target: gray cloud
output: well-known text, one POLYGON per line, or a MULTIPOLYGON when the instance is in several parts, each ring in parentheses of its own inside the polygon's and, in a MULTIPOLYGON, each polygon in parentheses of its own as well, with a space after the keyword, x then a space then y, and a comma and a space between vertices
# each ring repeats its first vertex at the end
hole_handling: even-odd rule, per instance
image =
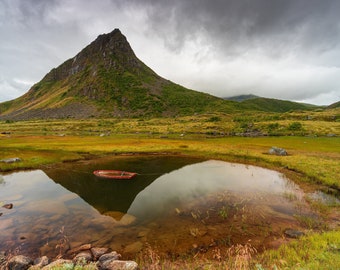
POLYGON ((255 48, 266 51, 270 51, 275 56, 294 50, 306 51, 323 52, 339 46, 339 39, 340 29, 338 17, 340 6, 340 1, 298 0, 287 0, 277 1, 257 0, 247 1, 231 0, 227 1, 223 0, 207 1, 203 0, 169 1, 158 1, 146 0, 137 2, 142 6, 148 4, 147 12, 150 28, 155 33, 162 36, 169 48, 179 50, 186 41, 203 34, 208 42, 225 54, 235 51, 240 53, 255 48))
POLYGON ((251 93, 271 97, 320 103, 330 103, 340 99, 340 42, 340 23, 338 19, 340 8, 340 0, 278 0, 274 1, 260 0, 210 0, 171 0, 104 0, 100 1, 82 0, 0 0, 0 34, 2 38, 0 45, 0 101, 16 97, 29 89, 29 82, 33 83, 38 81, 51 69, 74 55, 100 34, 120 28, 127 37, 136 53, 143 61, 161 75, 185 86, 220 96, 227 96, 246 93, 251 93))

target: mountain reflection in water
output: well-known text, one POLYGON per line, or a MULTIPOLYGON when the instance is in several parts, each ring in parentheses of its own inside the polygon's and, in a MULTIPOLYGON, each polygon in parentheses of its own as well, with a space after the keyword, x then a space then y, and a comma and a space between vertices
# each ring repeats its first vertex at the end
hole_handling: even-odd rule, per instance
POLYGON ((211 160, 203 162, 201 159, 165 156, 157 157, 114 157, 74 163, 66 163, 59 166, 35 171, 14 173, 2 176, 0 188, 0 199, 5 203, 13 203, 14 207, 10 210, 0 210, 4 213, 0 218, 0 250, 14 250, 20 248, 20 253, 57 256, 55 248, 64 236, 61 231, 65 232, 71 247, 84 243, 91 243, 96 246, 104 246, 132 256, 139 251, 135 247, 142 248, 145 243, 158 245, 160 253, 187 252, 195 245, 209 246, 211 239, 228 239, 235 243, 252 238, 257 245, 262 246, 282 236, 282 228, 289 226, 300 228, 295 215, 310 215, 302 206, 303 193, 296 185, 277 172, 257 167, 211 160), (92 172, 98 169, 115 169, 138 172, 137 176, 130 180, 117 180, 97 178, 92 172))
POLYGON ((186 166, 159 177, 138 194, 128 210, 127 213, 141 218, 157 216, 165 212, 170 208, 180 204, 194 200, 208 193, 212 193, 224 190, 240 193, 259 192, 264 195, 269 194, 281 194, 289 189, 295 190, 296 186, 289 182, 285 178, 283 175, 276 172, 258 167, 239 164, 226 163, 222 161, 210 160, 186 166), (292 187, 287 187, 290 183, 292 187))
POLYGON ((117 211, 126 213, 132 203, 137 195, 159 177, 159 176, 180 168, 188 164, 201 161, 200 159, 188 158, 181 158, 170 156, 165 157, 117 157, 113 159, 104 159, 78 163, 76 167, 74 164, 66 164, 61 168, 57 168, 44 171, 55 182, 61 185, 70 191, 78 194, 81 198, 94 207, 101 213, 109 211, 117 211), (93 171, 99 169, 114 169, 137 172, 139 175, 129 180, 119 180, 100 178, 92 174, 93 171))

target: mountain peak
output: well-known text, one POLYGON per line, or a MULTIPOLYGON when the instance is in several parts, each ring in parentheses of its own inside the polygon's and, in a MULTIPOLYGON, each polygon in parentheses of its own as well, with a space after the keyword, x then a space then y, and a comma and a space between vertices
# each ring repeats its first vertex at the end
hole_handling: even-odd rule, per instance
POLYGON ((141 61, 136 56, 126 38, 119 29, 114 29, 112 32, 100 35, 76 55, 50 71, 41 81, 32 86, 30 90, 23 96, 12 101, 0 104, 0 119, 68 118, 109 117, 132 117, 150 115, 161 115, 168 116, 201 112, 217 106, 223 107, 223 100, 209 95, 190 90, 175 84, 159 76, 141 61))
POLYGON ((126 38, 119 29, 114 29, 113 31, 107 34, 100 34, 97 38, 74 57, 68 60, 58 67, 51 70, 43 79, 47 81, 59 81, 83 71, 90 66, 94 74, 100 65, 109 70, 113 65, 118 67, 117 62, 128 68, 132 68, 140 66, 139 62, 126 38))

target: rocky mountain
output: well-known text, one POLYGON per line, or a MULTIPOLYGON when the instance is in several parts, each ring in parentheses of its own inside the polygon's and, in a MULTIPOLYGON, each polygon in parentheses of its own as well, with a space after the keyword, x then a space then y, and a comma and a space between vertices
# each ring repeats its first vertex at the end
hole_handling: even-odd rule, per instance
POLYGON ((245 95, 227 100, 203 93, 188 89, 163 78, 158 75, 137 58, 126 38, 119 29, 115 29, 111 33, 99 35, 95 40, 76 55, 48 73, 25 94, 17 99, 0 103, 0 120, 26 120, 31 119, 109 117, 165 117, 181 115, 192 115, 196 113, 248 111, 262 111, 283 112, 297 109, 301 110, 310 108, 307 105, 293 102, 262 98, 251 95, 245 95))
POLYGON ((126 38, 118 28, 109 33, 101 35, 74 57, 66 61, 58 67, 51 70, 41 81, 37 83, 25 94, 17 99, 0 104, 0 119, 10 119, 14 120, 60 118, 117 117, 162 116, 170 116, 199 113, 213 110, 230 111, 236 108, 235 104, 210 95, 187 89, 162 78, 137 58, 126 38))

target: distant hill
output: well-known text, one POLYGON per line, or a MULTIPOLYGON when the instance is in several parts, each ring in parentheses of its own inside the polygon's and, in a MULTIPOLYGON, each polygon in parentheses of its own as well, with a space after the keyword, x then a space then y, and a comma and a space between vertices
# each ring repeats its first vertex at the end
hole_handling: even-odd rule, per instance
POLYGON ((274 99, 261 97, 251 94, 246 95, 241 95, 229 97, 223 99, 239 102, 245 108, 249 110, 263 111, 268 112, 285 112, 293 110, 308 110, 317 108, 318 106, 313 105, 304 103, 301 103, 284 100, 274 99))
POLYGON ((260 97, 255 95, 249 94, 247 95, 240 95, 229 97, 223 98, 226 100, 234 101, 239 102, 240 102, 251 99, 260 98, 260 97))
POLYGON ((340 108, 340 101, 339 101, 337 102, 336 102, 326 107, 326 109, 331 109, 340 108))
POLYGON ((262 111, 271 112, 284 112, 298 110, 309 110, 314 109, 319 107, 314 105, 308 104, 295 102, 284 100, 273 99, 267 98, 251 98, 253 99, 248 99, 241 102, 245 107, 249 109, 262 111))

